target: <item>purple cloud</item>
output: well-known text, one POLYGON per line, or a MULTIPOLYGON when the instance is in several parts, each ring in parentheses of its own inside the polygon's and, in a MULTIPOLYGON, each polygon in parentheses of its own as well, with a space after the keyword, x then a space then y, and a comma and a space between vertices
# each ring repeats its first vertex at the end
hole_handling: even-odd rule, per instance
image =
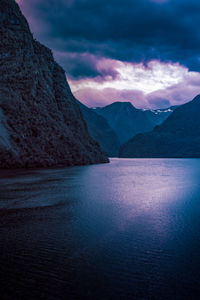
POLYGON ((125 5, 122 0, 51 0, 47 1, 37 0, 18 0, 21 7, 29 22, 34 36, 53 50, 56 60, 62 65, 65 70, 71 86, 76 96, 90 106, 102 105, 117 101, 130 101, 137 107, 157 107, 183 103, 190 100, 194 96, 199 93, 199 73, 192 73, 188 71, 200 71, 199 49, 200 45, 199 31, 200 21, 199 16, 200 2, 196 0, 127 0, 125 5))

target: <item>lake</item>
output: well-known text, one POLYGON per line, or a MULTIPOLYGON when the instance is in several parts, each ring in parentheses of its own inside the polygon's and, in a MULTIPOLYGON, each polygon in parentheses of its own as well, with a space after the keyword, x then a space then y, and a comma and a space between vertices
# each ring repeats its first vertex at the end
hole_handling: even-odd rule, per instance
POLYGON ((12 299, 56 299, 137 299, 141 300, 158 299, 196 299, 200 299, 200 159, 111 159, 111 164, 106 164, 69 168, 34 170, 0 171, 0 216, 1 220, 0 233, 0 275, 1 279, 0 300, 12 299))

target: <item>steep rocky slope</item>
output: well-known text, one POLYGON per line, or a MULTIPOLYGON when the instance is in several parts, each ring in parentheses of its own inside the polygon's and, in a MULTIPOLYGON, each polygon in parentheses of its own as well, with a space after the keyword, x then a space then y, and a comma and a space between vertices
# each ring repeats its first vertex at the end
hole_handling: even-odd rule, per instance
POLYGON ((118 156, 119 153, 120 143, 117 136, 113 130, 111 128, 105 118, 97 114, 94 110, 89 108, 78 101, 78 103, 80 107, 83 114, 83 116, 87 124, 89 132, 93 139, 97 141, 100 145, 103 151, 109 155, 110 157, 114 157, 118 156))
POLYGON ((89 134, 81 112, 71 92, 63 70, 54 60, 53 56, 50 50, 35 40, 30 32, 28 24, 14 0, 1 0, 0 3, 0 118, 0 167, 39 167, 69 165, 77 165, 94 163, 107 162, 108 160, 106 156, 101 150, 99 144, 92 139, 89 134))
POLYGON ((121 147, 120 152, 120 157, 133 157, 137 158, 139 157, 143 158, 164 157, 174 158, 181 157, 200 157, 200 123, 199 119, 200 115, 200 94, 192 101, 181 106, 176 109, 168 118, 164 123, 156 127, 153 131, 143 134, 139 134, 130 140, 121 147))

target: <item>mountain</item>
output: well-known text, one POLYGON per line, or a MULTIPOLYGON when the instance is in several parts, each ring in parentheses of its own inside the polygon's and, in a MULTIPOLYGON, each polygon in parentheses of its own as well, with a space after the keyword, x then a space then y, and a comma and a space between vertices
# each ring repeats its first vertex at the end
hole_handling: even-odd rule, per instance
POLYGON ((151 131, 155 126, 159 124, 172 113, 173 109, 153 110, 147 110, 137 109, 129 102, 115 102, 111 104, 102 108, 96 108, 94 111, 105 118, 110 126, 115 132, 121 144, 124 143, 137 134, 140 133, 151 131))
POLYGON ((107 157, 100 148, 99 144, 90 137, 85 121, 67 82, 64 71, 54 60, 51 50, 42 45, 34 39, 30 31, 27 21, 20 11, 19 7, 14 0, 1 0, 0 5, 0 115, 0 168, 35 167, 78 165, 94 163, 108 162, 107 157))
POLYGON ((171 106, 171 107, 163 109, 149 110, 143 110, 147 117, 154 127, 163 123, 169 116, 178 106, 171 106))
POLYGON ((94 110, 87 107, 77 100, 78 105, 81 109, 83 116, 87 124, 89 132, 93 139, 97 141, 100 145, 103 151, 109 155, 110 157, 114 157, 118 156, 120 145, 118 138, 114 131, 111 128, 107 122, 106 119, 96 113, 95 112, 94 110))
POLYGON ((121 144, 122 144, 135 135, 140 132, 150 131, 153 127, 150 121, 149 120, 141 110, 137 109, 129 102, 115 102, 103 108, 96 108, 95 111, 97 113, 105 118, 110 126, 115 132, 118 137, 121 144))
POLYGON ((200 157, 200 124, 199 120, 200 112, 200 94, 190 102, 183 105, 179 107, 159 126, 155 127, 153 131, 143 134, 139 134, 130 140, 121 147, 120 152, 120 157, 150 158, 161 157, 159 158, 166 157, 172 158, 185 157, 200 157))

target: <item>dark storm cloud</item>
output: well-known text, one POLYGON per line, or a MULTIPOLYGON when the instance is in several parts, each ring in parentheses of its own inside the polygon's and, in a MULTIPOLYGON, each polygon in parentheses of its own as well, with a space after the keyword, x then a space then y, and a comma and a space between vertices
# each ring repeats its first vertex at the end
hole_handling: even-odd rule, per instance
POLYGON ((100 75, 96 67, 97 62, 94 56, 87 54, 76 53, 66 52, 61 52, 55 51, 55 55, 58 62, 63 67, 67 74, 68 73, 70 69, 70 73, 68 74, 71 78, 75 78, 79 79, 83 77, 91 78, 96 77, 100 75))
POLYGON ((69 77, 69 78, 74 79, 74 78, 79 79, 83 77, 91 78, 95 78, 95 80, 105 80, 106 76, 110 76, 110 80, 112 79, 116 79, 118 75, 118 72, 111 66, 113 65, 103 65, 99 66, 99 62, 97 57, 93 55, 88 53, 66 52, 54 51, 57 60, 62 66, 65 70, 69 77))
MULTIPOLYGON (((85 53, 85 52, 102 57, 109 57, 121 60, 135 62, 147 62, 152 59, 157 59, 167 62, 167 61, 178 62, 187 66, 191 70, 200 70, 200 35, 199 31, 200 25, 200 0, 171 0, 167 1, 151 0, 58 0, 50 0, 46 1, 38 0, 30 0, 28 1, 23 1, 21 5, 24 12, 29 17, 36 36, 55 50, 64 52, 85 53)), ((93 64, 88 65, 74 61, 74 64, 70 63, 69 71, 73 77, 88 76, 95 76, 98 72, 93 64)))

